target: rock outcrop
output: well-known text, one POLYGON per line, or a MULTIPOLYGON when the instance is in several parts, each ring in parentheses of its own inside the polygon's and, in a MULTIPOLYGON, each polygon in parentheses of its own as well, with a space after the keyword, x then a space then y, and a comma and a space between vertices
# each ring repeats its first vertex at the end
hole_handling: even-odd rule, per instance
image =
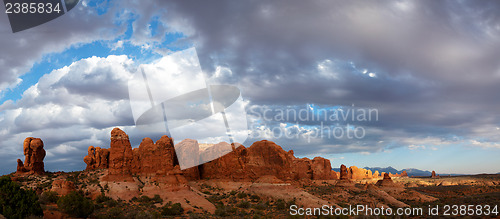
POLYGON ((348 171, 345 165, 343 163, 340 167, 340 180, 347 180, 349 179, 348 175, 348 171))
POLYGON ((341 187, 349 187, 354 186, 354 184, 350 179, 349 172, 347 168, 343 163, 340 167, 340 176, 338 181, 336 184, 336 186, 341 187))
POLYGON ((437 176, 434 170, 431 172, 431 178, 439 178, 439 176, 437 176))
POLYGON ((382 187, 395 187, 397 186, 392 180, 389 174, 390 173, 384 173, 384 176, 382 180, 378 180, 376 184, 377 186, 382 187))
POLYGON ((255 180, 264 175, 272 175, 281 180, 296 180, 304 178, 310 179, 323 180, 335 179, 335 175, 332 173, 330 161, 321 157, 317 157, 312 160, 305 158, 298 158, 294 157, 293 151, 287 152, 272 141, 263 140, 254 143, 248 148, 241 146, 237 148, 232 152, 224 156, 200 166, 200 172, 201 178, 229 179, 237 181, 250 181, 255 180))
POLYGON ((354 180, 363 179, 368 179, 373 178, 373 175, 371 170, 363 169, 364 168, 359 168, 355 166, 351 166, 348 171, 348 175, 350 179, 356 179, 354 180))
POLYGON ((221 143, 213 145, 202 145, 202 149, 196 140, 186 139, 174 146, 172 138, 164 136, 155 143, 149 138, 144 138, 139 147, 132 149, 128 135, 116 127, 111 133, 111 144, 109 149, 89 147, 88 154, 83 160, 87 165, 87 170, 103 168, 108 168, 107 180, 115 180, 125 179, 132 180, 132 175, 146 175, 156 178, 164 176, 162 180, 171 180, 166 176, 186 177, 179 181, 205 179, 225 179, 237 181, 253 181, 265 175, 272 175, 281 180, 296 180, 304 178, 318 180, 328 180, 337 178, 337 174, 331 170, 331 165, 329 160, 319 157, 312 159, 295 157, 292 150, 287 152, 273 142, 264 140, 256 142, 247 148, 240 144, 221 143), (221 153, 225 155, 209 162, 203 163, 216 157, 221 153), (181 172, 180 168, 185 168, 181 172))
POLYGON ((87 165, 86 170, 92 169, 103 169, 108 168, 109 162, 109 155, 110 153, 108 149, 102 149, 99 147, 90 146, 88 149, 88 155, 84 157, 84 161, 87 165))
POLYGON ((405 169, 403 172, 402 170, 401 177, 408 177, 408 175, 405 169))
POLYGON ((37 174, 44 174, 44 163, 43 161, 45 157, 46 153, 43 142, 40 138, 27 137, 23 144, 23 152, 25 156, 24 164, 19 158, 17 161, 18 165, 17 166, 17 173, 25 173, 27 172, 37 174))
POLYGON ((134 158, 131 145, 129 139, 128 135, 123 131, 118 128, 114 128, 111 133, 111 141, 109 151, 110 149, 109 162, 109 168, 108 170, 110 175, 127 175, 131 174, 131 170, 133 159, 134 158))

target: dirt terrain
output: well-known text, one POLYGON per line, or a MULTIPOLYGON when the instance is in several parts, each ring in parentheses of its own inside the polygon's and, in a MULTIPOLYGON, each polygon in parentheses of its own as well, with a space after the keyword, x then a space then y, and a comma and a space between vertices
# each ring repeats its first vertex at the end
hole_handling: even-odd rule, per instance
MULTIPOLYGON (((214 179, 191 181, 184 185, 175 187, 171 185, 167 186, 153 182, 149 183, 145 177, 133 176, 134 182, 119 182, 101 181, 106 174, 107 170, 93 170, 67 173, 47 173, 43 175, 31 175, 24 177, 12 177, 25 188, 32 188, 40 195, 53 189, 53 181, 64 180, 74 183, 75 190, 80 190, 88 197, 93 199, 96 205, 96 209, 90 217, 95 218, 122 217, 120 218, 137 217, 156 218, 166 216, 161 214, 162 207, 170 203, 180 203, 184 211, 177 217, 204 218, 233 217, 254 218, 290 218, 290 205, 315 208, 327 205, 336 208, 352 205, 366 205, 372 207, 389 207, 394 208, 419 207, 453 205, 459 204, 476 205, 500 205, 500 175, 484 175, 430 178, 392 177, 396 187, 384 187, 376 186, 377 179, 352 180, 351 186, 337 186, 338 180, 315 180, 283 181, 273 176, 264 176, 252 182, 238 182, 214 179), (104 202, 102 197, 109 197, 104 202)), ((70 216, 60 211, 55 203, 43 203, 42 207, 46 218, 70 218, 70 216)))

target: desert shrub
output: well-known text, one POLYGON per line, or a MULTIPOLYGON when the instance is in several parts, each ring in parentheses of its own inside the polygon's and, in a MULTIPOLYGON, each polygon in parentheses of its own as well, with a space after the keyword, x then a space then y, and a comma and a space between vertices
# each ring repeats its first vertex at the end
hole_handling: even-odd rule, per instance
POLYGON ((228 199, 228 203, 232 203, 231 204, 237 203, 237 201, 236 197, 232 196, 228 199))
POLYGON ((254 205, 252 205, 252 208, 259 210, 264 210, 268 208, 268 205, 267 204, 263 202, 260 202, 254 205))
POLYGON ((88 199, 84 197, 81 193, 77 192, 72 192, 67 195, 60 197, 57 203, 58 208, 63 211, 63 212, 76 217, 81 217, 85 218, 92 214, 94 210, 94 205, 91 200, 88 199))
POLYGON ((147 205, 151 205, 159 203, 163 203, 163 199, 158 195, 156 195, 152 198, 151 198, 147 196, 142 196, 138 198, 136 197, 132 198, 132 201, 142 203, 147 205))
POLYGON ((0 214, 5 216, 7 218, 23 218, 27 217, 31 215, 36 216, 43 216, 43 211, 40 205, 37 194, 32 190, 27 190, 21 189, 19 185, 11 180, 9 176, 0 177, 0 214))
POLYGON ((58 199, 59 199, 58 194, 57 192, 51 191, 45 191, 47 192, 43 192, 40 196, 39 199, 42 204, 57 203, 58 199))
POLYGON ((190 219, 198 219, 207 218, 202 215, 203 214, 196 213, 190 213, 189 216, 190 219))
POLYGON ((171 202, 170 202, 163 207, 162 208, 161 215, 168 216, 182 215, 182 214, 184 211, 180 203, 171 204, 173 203, 171 202))
POLYGON ((133 216, 132 214, 128 214, 127 216, 128 218, 143 219, 151 219, 155 218, 155 215, 154 215, 147 211, 137 211, 139 212, 134 212, 133 216))
POLYGON ((114 207, 110 209, 106 212, 106 214, 104 218, 126 218, 124 214, 123 213, 123 209, 122 209, 118 207, 114 207))
POLYGON ((278 199, 275 203, 276 208, 280 210, 286 209, 286 202, 282 199, 278 199))
POLYGON ((252 202, 258 202, 260 199, 260 197, 256 195, 251 195, 250 198, 252 202))
POLYGON ((97 196, 96 200, 94 200, 98 203, 102 203, 106 202, 110 200, 111 200, 113 199, 103 194, 99 194, 101 195, 97 196))
POLYGON ((246 198, 247 196, 247 194, 243 192, 239 193, 238 192, 237 198, 241 198, 240 199, 242 198, 246 198))
POLYGON ((237 191, 233 190, 230 192, 230 195, 234 196, 235 195, 238 193, 237 191))
POLYGON ((163 199, 157 194, 155 195, 154 196, 151 200, 152 200, 152 202, 156 204, 157 203, 163 203, 163 199))
POLYGON ((217 216, 224 217, 228 216, 232 214, 236 214, 237 213, 237 209, 231 206, 220 203, 216 206, 215 215, 217 216))
POLYGON ((242 201, 236 205, 238 206, 236 207, 243 208, 248 208, 250 207, 250 203, 247 201, 242 201))
POLYGON ((222 204, 221 205, 217 205, 216 207, 215 214, 216 216, 225 217, 229 215, 229 212, 228 214, 227 209, 228 207, 222 204))

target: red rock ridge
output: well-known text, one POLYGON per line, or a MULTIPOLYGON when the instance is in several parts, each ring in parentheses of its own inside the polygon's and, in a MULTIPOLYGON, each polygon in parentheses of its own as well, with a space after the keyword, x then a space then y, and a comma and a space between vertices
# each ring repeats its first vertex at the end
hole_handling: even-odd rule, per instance
POLYGON ((328 159, 317 157, 312 160, 305 158, 296 158, 291 150, 287 152, 273 142, 265 140, 256 142, 246 149, 242 144, 238 147, 233 143, 232 151, 221 157, 201 165, 180 171, 173 142, 168 136, 164 136, 155 143, 149 138, 144 138, 139 147, 132 149, 128 135, 116 127, 111 133, 111 143, 109 149, 89 147, 89 153, 84 159, 88 170, 103 168, 108 168, 108 180, 130 179, 133 174, 157 176, 179 175, 181 172, 188 180, 209 179, 228 179, 238 181, 244 181, 255 180, 262 176, 272 175, 281 180, 296 180, 304 178, 318 180, 337 179, 337 174, 331 170, 331 165, 328 159))

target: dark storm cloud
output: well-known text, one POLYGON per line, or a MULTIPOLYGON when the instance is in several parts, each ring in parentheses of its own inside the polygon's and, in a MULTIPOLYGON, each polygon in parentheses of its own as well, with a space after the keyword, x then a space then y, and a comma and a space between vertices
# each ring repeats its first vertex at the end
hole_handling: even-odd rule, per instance
POLYGON ((496 94, 500 93, 500 21, 498 1, 322 1, 280 1, 240 2, 227 1, 205 2, 182 1, 168 4, 170 19, 181 19, 195 32, 188 36, 195 41, 204 68, 211 73, 217 65, 228 66, 234 74, 226 81, 239 83, 244 95, 255 105, 271 104, 283 106, 310 103, 330 105, 340 105, 379 108, 381 120, 372 126, 386 131, 403 130, 406 136, 433 136, 445 138, 456 135, 472 138, 488 137, 490 141, 500 140, 492 136, 500 122, 498 115, 500 108, 496 94), (329 68, 322 74, 317 67, 322 64, 329 68), (361 73, 364 69, 375 74, 374 78, 361 73), (491 127, 480 132, 475 130, 479 127, 491 127))

